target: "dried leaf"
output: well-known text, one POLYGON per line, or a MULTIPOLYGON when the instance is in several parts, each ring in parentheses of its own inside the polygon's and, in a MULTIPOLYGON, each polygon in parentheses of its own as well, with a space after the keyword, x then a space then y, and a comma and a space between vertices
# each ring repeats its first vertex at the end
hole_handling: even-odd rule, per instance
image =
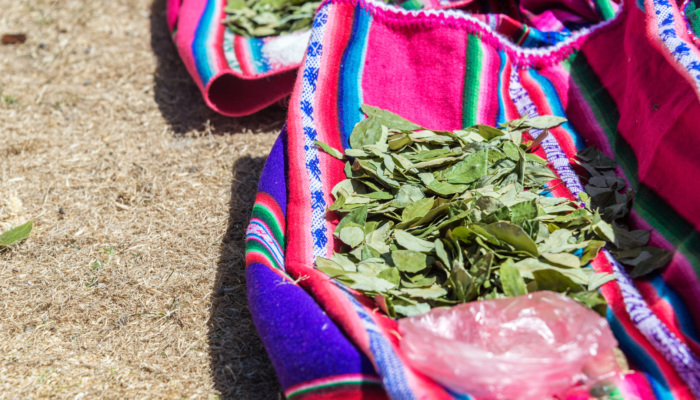
POLYGON ((28 222, 5 232, 0 235, 0 247, 12 245, 22 240, 27 238, 30 234, 33 228, 33 221, 28 222))
POLYGON ((391 253, 392 260, 399 270, 405 272, 418 272, 424 270, 427 266, 426 262, 427 260, 427 256, 421 252, 410 250, 396 250, 391 253))
POLYGON ((550 115, 544 115, 530 118, 525 121, 525 125, 537 129, 549 129, 557 127, 567 121, 567 119, 561 117, 550 115))
POLYGON ((326 144, 322 142, 316 141, 313 143, 320 147, 327 153, 337 159, 342 160, 345 158, 342 152, 341 152, 326 144))
POLYGON ((500 266, 500 279, 504 294, 508 296, 517 296, 527 294, 526 286, 518 268, 514 264, 510 258, 500 266))

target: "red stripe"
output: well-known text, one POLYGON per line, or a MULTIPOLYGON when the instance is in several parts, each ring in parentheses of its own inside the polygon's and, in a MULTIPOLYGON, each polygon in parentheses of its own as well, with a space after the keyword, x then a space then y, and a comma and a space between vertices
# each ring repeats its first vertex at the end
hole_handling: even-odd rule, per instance
POLYGON ((286 269, 294 278, 298 278, 299 274, 305 272, 297 270, 296 266, 304 266, 311 265, 313 244, 310 232, 311 216, 311 210, 309 180, 309 175, 305 165, 304 140, 300 108, 300 102, 303 83, 303 74, 300 70, 290 102, 289 112, 287 121, 288 183, 287 226, 286 233, 287 243, 285 259, 286 269))
POLYGON ((219 0, 221 4, 219 5, 220 9, 219 17, 214 19, 211 23, 215 24, 216 28, 215 27, 214 37, 211 44, 215 51, 215 68, 216 72, 212 76, 216 75, 222 71, 231 70, 226 59, 223 45, 225 29, 226 29, 225 25, 220 22, 226 17, 226 13, 224 11, 226 4, 226 0, 219 0))
POLYGON ((618 389, 622 392, 624 400, 657 400, 656 396, 654 393, 648 380, 644 374, 639 372, 633 372, 625 375, 623 380, 617 383, 618 389))
POLYGON ((500 64, 500 58, 497 50, 490 46, 486 46, 482 45, 482 65, 479 102, 477 114, 477 123, 495 126, 498 113, 499 103, 498 93, 499 89, 498 83, 500 64))
MULTIPOLYGON (((523 87, 528 93, 532 101, 537 108, 539 115, 554 115, 548 103, 548 100, 544 92, 541 90, 540 85, 531 78, 528 72, 530 70, 521 70, 519 73, 521 82, 523 87)), ((578 151, 571 137, 564 128, 559 127, 557 128, 550 129, 550 133, 555 137, 561 148, 564 151, 568 158, 573 158, 578 151)))
POLYGON ((684 343, 695 355, 700 354, 700 345, 691 338, 687 337, 683 332, 681 328, 680 323, 672 306, 666 299, 660 297, 656 289, 651 283, 640 280, 636 280, 635 284, 640 293, 652 311, 680 341, 684 343))
POLYGON ((255 204, 263 205, 267 209, 273 214, 275 219, 279 225, 280 228, 284 233, 286 220, 284 214, 275 198, 266 192, 259 191, 256 196, 255 204))
MULTIPOLYGON (((313 244, 311 233, 311 209, 309 176, 305 163, 304 136, 300 107, 303 84, 303 71, 300 71, 290 103, 287 128, 288 134, 289 172, 287 224, 287 247, 285 268, 293 278, 306 277, 301 283, 305 290, 311 293, 332 319, 338 323, 357 346, 366 354, 371 354, 368 336, 357 313, 353 312, 352 304, 339 289, 332 283, 327 275, 313 268, 314 262, 312 254, 313 244)), ((331 8, 352 7, 346 4, 336 4, 331 7, 324 37, 333 36, 329 31, 334 26, 333 19, 335 12, 331 8)))
MULTIPOLYGON (((340 74, 340 70, 343 55, 353 32, 353 19, 355 8, 344 3, 337 5, 334 13, 330 15, 326 28, 326 34, 324 35, 323 54, 320 66, 314 107, 316 118, 316 126, 319 140, 342 152, 343 152, 339 122, 338 101, 340 74)), ((333 201, 331 191, 336 184, 346 178, 343 170, 344 162, 337 159, 320 150, 319 155, 326 204, 330 205, 333 201)), ((328 243, 335 243, 333 232, 339 220, 339 216, 334 213, 329 213, 326 226, 328 243)), ((327 246, 329 253, 333 252, 334 246, 327 246)), ((336 250, 341 244, 336 243, 336 250)))
MULTIPOLYGON (((546 97, 539 87, 537 83, 532 80, 526 70, 520 70, 518 73, 523 87, 527 92, 536 108, 539 115, 551 115, 552 112, 548 105, 546 97)), ((576 149, 568 133, 562 128, 555 128, 548 131, 555 138, 567 157, 571 158, 576 154, 576 149)), ((556 197, 562 197, 574 200, 574 197, 568 188, 561 179, 551 181, 546 185, 551 189, 552 195, 556 197)), ((543 149, 539 148, 535 153, 546 159, 546 155, 543 149)), ((552 165, 549 167, 556 173, 552 165)))
POLYGON ((512 65, 511 58, 506 52, 506 58, 504 67, 500 79, 500 96, 504 105, 504 113, 507 121, 518 119, 520 115, 516 105, 515 105, 510 96, 510 82, 512 71, 512 65))
POLYGON ((538 71, 539 73, 550 81, 556 90, 569 121, 586 141, 587 146, 591 145, 602 151, 610 157, 614 158, 610 144, 607 139, 606 133, 598 123, 590 106, 586 101, 581 92, 579 87, 573 82, 568 71, 561 64, 557 64, 552 66, 538 71))
POLYGON ((251 63, 248 41, 243 36, 234 35, 234 49, 235 55, 239 63, 243 75, 255 75, 255 70, 251 63))
MULTIPOLYGON (((675 399, 680 400, 693 400, 694 398, 688 387, 669 363, 649 342, 636 327, 627 313, 621 291, 618 285, 614 280, 600 287, 601 292, 607 301, 609 310, 613 313, 632 340, 648 354, 664 377, 675 399)), ((613 272, 612 266, 607 260, 604 254, 599 253, 595 260, 591 264, 597 272, 613 272)))
POLYGON ((321 388, 312 391, 299 394, 292 397, 293 400, 384 400, 388 399, 385 391, 379 386, 363 386, 349 387, 346 385, 341 386, 321 388))

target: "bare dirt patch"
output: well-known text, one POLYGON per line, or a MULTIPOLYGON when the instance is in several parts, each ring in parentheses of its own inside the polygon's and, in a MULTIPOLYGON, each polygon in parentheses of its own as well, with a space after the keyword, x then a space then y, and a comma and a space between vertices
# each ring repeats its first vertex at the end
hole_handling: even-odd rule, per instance
POLYGON ((277 379, 253 326, 247 304, 244 274, 243 239, 260 171, 284 120, 284 110, 274 108, 248 118, 224 118, 208 110, 177 56, 164 23, 164 0, 104 0, 20 1, 0 0, 0 33, 27 33, 26 43, 0 46, 0 231, 32 219, 36 227, 28 240, 0 254, 0 398, 191 398, 280 399, 277 379))

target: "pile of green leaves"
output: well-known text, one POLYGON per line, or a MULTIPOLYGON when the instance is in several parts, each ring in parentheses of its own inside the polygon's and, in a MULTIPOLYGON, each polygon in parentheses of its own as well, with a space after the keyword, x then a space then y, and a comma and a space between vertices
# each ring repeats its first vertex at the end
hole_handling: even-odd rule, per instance
POLYGON ((637 230, 629 231, 625 225, 625 218, 629 214, 636 191, 631 188, 625 189, 626 183, 624 179, 617 177, 614 172, 617 166, 614 161, 601 152, 593 148, 589 148, 577 153, 577 163, 589 173, 588 183, 585 187, 586 193, 581 195, 581 199, 589 205, 591 209, 598 211, 604 220, 611 223, 613 236, 604 237, 610 243, 609 248, 619 262, 633 268, 629 275, 633 278, 641 277, 668 264, 673 257, 674 253, 655 247, 647 246, 650 236, 650 232, 646 230, 637 230))
POLYGON ((320 1, 302 0, 228 0, 224 11, 229 15, 222 21, 235 33, 247 37, 263 37, 284 34, 309 29, 312 23, 315 11, 321 3, 320 1))
POLYGON ((374 298, 383 310, 393 317, 418 315, 438 306, 448 306, 471 301, 521 295, 538 290, 548 290, 565 293, 588 307, 604 312, 606 303, 596 289, 614 278, 613 274, 597 273, 588 265, 608 239, 614 242, 619 228, 605 221, 600 213, 582 202, 548 196, 543 184, 555 178, 545 160, 531 152, 547 134, 546 130, 564 123, 564 118, 546 116, 511 121, 498 128, 482 125, 451 132, 429 130, 387 111, 363 104, 362 108, 368 118, 356 124, 350 138, 351 148, 342 153, 321 142, 314 143, 334 157, 345 161, 346 178, 331 189, 335 200, 328 211, 344 214, 333 234, 343 243, 341 251, 328 258, 316 258, 316 267, 344 284, 374 298), (522 134, 530 128, 545 129, 535 142, 522 143, 522 134))

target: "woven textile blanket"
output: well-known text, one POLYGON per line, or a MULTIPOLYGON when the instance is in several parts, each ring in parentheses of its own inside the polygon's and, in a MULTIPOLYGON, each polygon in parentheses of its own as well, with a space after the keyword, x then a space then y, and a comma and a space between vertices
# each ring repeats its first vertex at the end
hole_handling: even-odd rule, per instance
POLYGON ((235 34, 222 24, 226 0, 167 0, 166 17, 171 34, 180 55, 190 74, 200 89, 208 106, 224 115, 237 116, 252 114, 288 96, 292 90, 298 69, 309 41, 310 31, 294 33, 266 38, 246 38, 235 34))
POLYGON ((635 280, 605 251, 592 262, 595 269, 618 273, 618 278, 600 288, 609 305, 607 319, 634 372, 627 375, 612 395, 624 399, 691 399, 700 397, 700 307, 700 226, 700 161, 696 155, 700 147, 700 52, 692 43, 678 5, 670 0, 627 0, 622 4, 539 1, 529 9, 534 17, 546 16, 542 9, 556 10, 539 29, 520 12, 526 0, 511 8, 521 13, 504 14, 530 31, 543 33, 531 43, 516 34, 504 16, 469 14, 454 10, 405 11, 370 0, 325 0, 315 19, 308 48, 294 87, 287 123, 265 166, 247 235, 246 255, 248 294, 253 317, 288 399, 447 399, 472 397, 455 395, 406 365, 398 349, 397 322, 383 314, 372 301, 335 283, 313 267, 315 256, 329 256, 336 245, 332 233, 339 217, 327 214, 331 188, 344 177, 343 163, 318 150, 312 140, 320 140, 340 150, 347 147, 352 127, 364 117, 359 106, 364 103, 390 110, 431 129, 452 130, 477 124, 494 124, 524 116, 551 114, 568 117, 568 122, 550 132, 540 151, 560 178, 548 184, 554 195, 572 198, 583 189, 570 161, 577 150, 593 145, 618 161, 617 174, 639 191, 629 223, 633 229, 653 229, 651 245, 677 250, 670 266, 648 278, 635 280))
MULTIPOLYGON (((292 92, 297 70, 301 63, 309 41, 310 30, 263 38, 248 38, 235 34, 222 23, 225 13, 226 0, 167 0, 166 15, 168 26, 179 53, 189 72, 200 89, 207 105, 216 111, 229 116, 241 116, 254 113, 288 96, 292 92)), ((443 8, 460 6, 465 1, 451 3, 447 0, 410 0, 410 6, 420 8, 443 8)))

